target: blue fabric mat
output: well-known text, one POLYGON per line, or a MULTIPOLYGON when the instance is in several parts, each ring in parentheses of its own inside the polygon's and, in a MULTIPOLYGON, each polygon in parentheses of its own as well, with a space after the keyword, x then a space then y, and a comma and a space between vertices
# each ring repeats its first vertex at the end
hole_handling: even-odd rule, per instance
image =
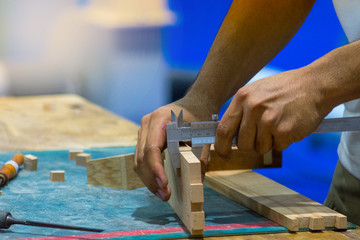
MULTIPOLYGON (((38 170, 33 172, 21 170, 16 178, 3 188, 3 194, 0 198, 0 209, 11 212, 15 218, 30 220, 104 229, 106 233, 152 229, 166 229, 183 227, 181 222, 167 203, 161 201, 144 188, 129 191, 89 185, 87 184, 86 167, 76 166, 75 161, 70 161, 68 157, 68 151, 23 152, 25 154, 30 153, 38 157, 38 170), (49 170, 65 170, 65 182, 50 182, 49 177, 49 170)), ((204 209, 206 213, 206 226, 243 224, 242 229, 225 229, 221 231, 210 231, 205 234, 226 234, 277 231, 288 231, 284 228, 276 225, 269 226, 272 222, 206 187, 204 209), (257 224, 268 227, 253 227, 257 224), (253 225, 250 229, 246 225, 253 225)), ((9 230, 0 230, 1 239, 52 236, 60 236, 76 234, 89 234, 85 232, 14 225, 9 230)), ((93 159, 134 152, 135 147, 90 149, 84 151, 92 154, 93 159)), ((0 160, 1 164, 12 158, 14 153, 0 153, 0 160)), ((171 235, 161 234, 143 237, 140 239, 148 239, 169 237, 171 235)), ((188 236, 187 233, 181 232, 172 235, 179 237, 188 236)))

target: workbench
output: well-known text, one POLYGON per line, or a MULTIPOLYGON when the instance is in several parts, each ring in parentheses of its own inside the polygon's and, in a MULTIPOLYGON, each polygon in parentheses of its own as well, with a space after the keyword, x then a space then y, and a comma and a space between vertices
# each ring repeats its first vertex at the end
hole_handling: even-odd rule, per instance
MULTIPOLYGON (((182 224, 168 204, 159 200, 145 188, 141 188, 129 191, 88 185, 86 179, 86 167, 76 166, 74 162, 68 159, 69 149, 80 148, 91 154, 93 158, 98 158, 134 152, 136 143, 138 126, 74 95, 58 95, 52 96, 9 98, 0 98, 0 163, 7 162, 15 152, 30 153, 39 157, 38 170, 34 172, 20 171, 19 176, 3 188, 0 204, 0 209, 10 211, 16 218, 49 222, 79 226, 102 228, 107 231, 98 235, 89 233, 21 226, 14 226, 7 230, 0 230, 0 239, 46 239, 50 236, 58 236, 51 239, 75 239, 82 238, 93 239, 101 237, 111 239, 142 239, 185 238, 189 236, 184 229, 182 224), (50 170, 65 170, 65 182, 51 182, 48 175, 50 170)), ((349 239, 360 238, 360 229, 352 229, 342 232, 333 231, 288 233, 287 229, 276 224, 206 187, 204 209, 206 213, 205 239, 349 239), (222 237, 220 235, 239 235, 222 237)))

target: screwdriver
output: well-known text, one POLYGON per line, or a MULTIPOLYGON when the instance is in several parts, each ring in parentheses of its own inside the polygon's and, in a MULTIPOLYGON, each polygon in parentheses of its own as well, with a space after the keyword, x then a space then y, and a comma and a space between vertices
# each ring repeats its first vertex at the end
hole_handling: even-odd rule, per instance
POLYGON ((89 228, 70 226, 57 224, 53 224, 40 222, 30 221, 24 220, 20 220, 13 218, 10 212, 0 211, 0 229, 8 229, 11 225, 16 224, 17 224, 40 227, 55 228, 71 230, 87 231, 96 232, 101 232, 105 230, 89 228))
POLYGON ((10 179, 14 178, 17 174, 21 165, 23 165, 24 161, 24 156, 21 154, 15 154, 13 157, 13 159, 7 162, 1 167, 0 172, 0 187, 1 187, 7 184, 10 179))

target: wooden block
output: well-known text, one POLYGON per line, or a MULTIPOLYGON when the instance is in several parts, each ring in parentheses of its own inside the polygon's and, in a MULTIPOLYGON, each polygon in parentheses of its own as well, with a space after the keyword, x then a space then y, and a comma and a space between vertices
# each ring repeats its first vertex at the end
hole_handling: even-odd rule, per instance
POLYGON ((314 230, 323 230, 327 227, 334 227, 340 229, 346 228, 347 222, 346 216, 336 212, 286 187, 250 170, 235 170, 231 171, 215 171, 206 173, 205 184, 222 194, 232 199, 253 210, 267 218, 287 228, 291 231, 297 231, 303 228, 314 230))
POLYGON ((54 182, 61 182, 65 181, 65 171, 61 170, 54 170, 50 171, 50 180, 54 182))
POLYGON ((2 195, 2 191, 0 189, 0 197, 2 195))
POLYGON ((282 165, 282 152, 280 151, 273 150, 266 154, 262 155, 256 152, 241 152, 235 147, 232 148, 232 152, 230 160, 225 161, 219 157, 215 151, 214 146, 211 146, 210 155, 210 159, 207 166, 207 171, 231 170, 242 169, 246 169, 269 168, 280 168, 282 165))
POLYGON ((133 169, 134 163, 134 154, 124 154, 126 155, 121 155, 99 159, 94 159, 87 162, 87 176, 88 184, 99 186, 109 187, 128 190, 137 188, 144 187, 144 185, 133 169))
POLYGON ((69 159, 72 160, 76 160, 76 156, 81 153, 83 153, 83 150, 79 149, 73 149, 69 150, 69 159))
POLYGON ((28 154, 24 156, 24 170, 31 171, 36 171, 37 169, 38 159, 37 157, 30 154, 28 154))
POLYGON ((164 165, 169 181, 169 185, 172 192, 169 201, 170 206, 173 208, 188 230, 193 235, 202 235, 205 227, 205 216, 202 205, 204 200, 203 185, 201 181, 201 166, 200 162, 191 150, 187 148, 184 149, 180 148, 180 175, 175 174, 172 162, 169 158, 169 155, 166 149, 166 156, 164 161, 164 165))
POLYGON ((87 164, 87 161, 90 161, 91 159, 91 155, 87 153, 80 153, 76 155, 76 165, 81 166, 85 166, 86 168, 87 164))

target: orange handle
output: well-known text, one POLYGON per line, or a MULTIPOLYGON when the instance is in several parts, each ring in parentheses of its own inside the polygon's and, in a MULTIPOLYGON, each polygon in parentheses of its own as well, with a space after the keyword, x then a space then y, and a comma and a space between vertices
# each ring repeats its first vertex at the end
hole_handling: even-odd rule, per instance
POLYGON ((1 173, 3 173, 9 179, 10 179, 16 176, 17 172, 18 172, 18 168, 24 163, 24 156, 21 154, 15 154, 13 157, 12 161, 7 162, 1 167, 0 172, 1 173), (18 167, 16 169, 16 165, 17 163, 18 167), (12 163, 13 160, 13 162, 15 162, 16 163, 12 163))

